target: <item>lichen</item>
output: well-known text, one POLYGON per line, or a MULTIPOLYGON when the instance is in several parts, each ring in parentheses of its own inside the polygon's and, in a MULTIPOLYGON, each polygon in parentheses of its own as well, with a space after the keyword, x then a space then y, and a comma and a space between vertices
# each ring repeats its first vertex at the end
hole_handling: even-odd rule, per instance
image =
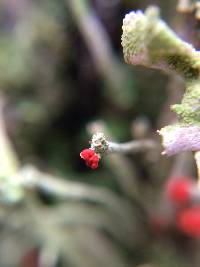
POLYGON ((167 146, 171 146, 173 143, 173 153, 176 153, 187 150, 196 150, 200 149, 199 145, 200 135, 200 52, 196 51, 191 45, 182 40, 169 28, 165 22, 160 19, 158 9, 154 7, 150 7, 143 13, 140 11, 132 12, 126 15, 123 24, 122 44, 124 53, 125 62, 135 65, 142 65, 151 68, 156 68, 161 69, 167 72, 175 72, 183 77, 186 83, 186 89, 180 104, 173 105, 171 108, 177 115, 179 122, 179 124, 161 129, 160 133, 163 138, 163 142, 165 149, 167 155, 170 150, 167 146), (182 138, 180 146, 179 144, 180 140, 177 139, 173 142, 172 138, 178 138, 182 138), (197 149, 195 149, 195 143, 191 139, 192 137, 195 140, 197 149), (191 130, 195 130, 194 135, 191 130))

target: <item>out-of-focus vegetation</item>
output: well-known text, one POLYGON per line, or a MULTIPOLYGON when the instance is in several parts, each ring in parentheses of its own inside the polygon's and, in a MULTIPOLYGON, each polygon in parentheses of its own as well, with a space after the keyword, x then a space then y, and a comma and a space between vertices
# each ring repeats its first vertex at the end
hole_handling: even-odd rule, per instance
POLYGON ((181 37, 199 47, 199 25, 192 13, 183 14, 176 11, 177 1, 152 0, 138 1, 116 0, 59 0, 2 0, 0 4, 0 148, 1 155, 0 164, 0 237, 0 266, 5 267, 57 267, 63 266, 76 267, 123 267, 127 266, 154 267, 198 267, 200 263, 197 243, 177 230, 163 196, 163 185, 166 178, 173 174, 187 174, 194 175, 190 155, 186 154, 170 159, 161 156, 160 151, 150 151, 129 156, 115 155, 105 157, 98 170, 92 171, 86 167, 79 157, 80 150, 88 146, 89 137, 96 129, 102 131, 112 140, 124 141, 149 137, 160 143, 155 130, 175 119, 169 109, 170 104, 178 102, 183 91, 183 83, 179 78, 150 70, 126 65, 123 59, 121 44, 121 28, 124 15, 131 10, 142 9, 151 4, 155 4, 160 7, 162 15, 181 37))

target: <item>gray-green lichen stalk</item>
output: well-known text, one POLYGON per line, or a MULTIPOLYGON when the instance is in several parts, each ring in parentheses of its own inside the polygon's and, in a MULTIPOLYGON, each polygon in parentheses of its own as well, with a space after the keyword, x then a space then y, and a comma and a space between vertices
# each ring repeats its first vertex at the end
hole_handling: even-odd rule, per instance
POLYGON ((191 45, 183 41, 160 19, 158 9, 155 7, 148 7, 144 14, 140 11, 135 12, 131 12, 125 16, 123 23, 122 43, 125 61, 130 64, 137 65, 142 65, 151 68, 155 68, 170 72, 175 72, 179 74, 185 79, 186 85, 185 93, 180 104, 173 105, 171 108, 177 114, 179 122, 178 124, 165 127, 159 131, 163 138, 163 144, 165 149, 164 154, 171 155, 184 151, 200 151, 200 52, 196 51, 191 45))
POLYGON ((91 149, 95 151, 94 152, 100 157, 98 158, 101 158, 103 154, 108 153, 109 149, 109 144, 104 134, 100 132, 95 133, 97 134, 93 134, 92 138, 90 142, 91 146, 91 149))

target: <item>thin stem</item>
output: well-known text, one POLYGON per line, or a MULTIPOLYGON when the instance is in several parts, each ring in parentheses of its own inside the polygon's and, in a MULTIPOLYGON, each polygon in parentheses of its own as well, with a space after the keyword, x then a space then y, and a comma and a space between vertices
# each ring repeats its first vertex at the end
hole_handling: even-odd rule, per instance
POLYGON ((124 143, 122 143, 108 142, 108 153, 116 153, 114 152, 121 153, 135 153, 143 151, 150 149, 154 149, 155 148, 157 144, 153 140, 145 139, 143 140, 136 140, 124 143))
POLYGON ((117 153, 135 153, 147 150, 148 149, 154 149, 157 145, 155 141, 149 139, 137 140, 130 141, 125 143, 121 143, 113 142, 108 141, 103 132, 98 132, 94 134, 93 135, 90 143, 91 145, 91 149, 93 149, 100 157, 101 158, 104 154, 117 153))
POLYGON ((95 64, 95 66, 98 71, 102 76, 107 86, 109 93, 110 97, 112 97, 112 100, 117 102, 123 107, 127 107, 128 103, 130 104, 131 99, 125 96, 123 88, 127 85, 127 80, 132 81, 132 74, 125 70, 121 62, 117 58, 114 53, 110 39, 103 25, 95 12, 90 5, 90 2, 87 0, 81 1, 83 0, 66 0, 66 3, 70 10, 74 20, 86 44, 95 64), (115 97, 112 96, 115 95, 115 97))

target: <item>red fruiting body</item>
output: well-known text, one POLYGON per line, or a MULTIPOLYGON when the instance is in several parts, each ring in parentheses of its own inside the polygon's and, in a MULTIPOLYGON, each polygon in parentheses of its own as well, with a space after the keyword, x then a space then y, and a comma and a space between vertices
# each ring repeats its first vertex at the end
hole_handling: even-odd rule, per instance
POLYGON ((95 154, 94 150, 90 149, 84 149, 80 154, 81 158, 85 159, 83 160, 88 160, 89 159, 95 154))
POLYGON ((94 154, 87 162, 86 160, 86 165, 93 169, 96 169, 98 166, 99 158, 97 154, 94 154))
POLYGON ((99 160, 99 156, 93 151, 95 150, 89 149, 85 149, 80 153, 81 159, 82 157, 85 161, 87 166, 88 166, 92 169, 96 169, 98 166, 99 160))
POLYGON ((176 223, 177 223, 178 228, 188 235, 192 237, 200 238, 200 205, 197 205, 190 208, 180 211, 177 217, 176 223))
POLYGON ((166 186, 166 193, 169 199, 174 203, 179 204, 183 204, 190 200, 192 192, 193 187, 194 189, 195 184, 191 178, 187 177, 172 177, 174 178, 170 178, 166 186))

